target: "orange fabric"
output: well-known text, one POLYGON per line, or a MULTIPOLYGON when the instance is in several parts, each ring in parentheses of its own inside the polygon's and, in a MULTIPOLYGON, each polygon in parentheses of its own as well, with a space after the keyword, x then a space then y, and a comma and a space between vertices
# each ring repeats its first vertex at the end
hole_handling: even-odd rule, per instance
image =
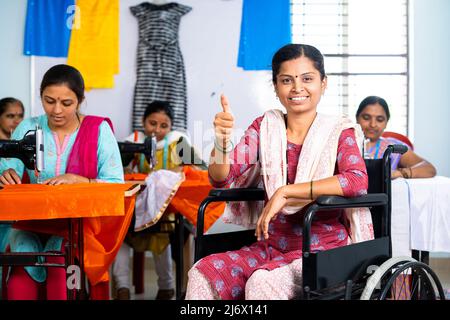
MULTIPOLYGON (((198 209, 199 205, 207 196, 212 187, 209 181, 207 170, 196 170, 189 166, 184 166, 183 171, 185 175, 185 181, 180 185, 166 212, 179 212, 191 222, 196 227, 198 209)), ((225 208, 225 203, 221 202, 216 202, 209 204, 205 214, 204 231, 208 230, 211 225, 221 216, 225 208)), ((144 181, 148 174, 138 173, 132 173, 130 174, 125 174, 124 179, 127 181, 144 181)))
POLYGON ((148 175, 149 174, 141 173, 128 173, 124 175, 124 180, 127 181, 144 181, 148 175))
MULTIPOLYGON (((208 178, 208 174, 206 170, 196 170, 189 166, 184 166, 183 169, 186 179, 180 186, 170 204, 169 211, 172 206, 173 211, 181 213, 185 217, 196 227, 198 209, 201 202, 207 197, 209 192, 212 188, 208 178)), ((226 204, 222 202, 215 202, 210 204, 209 204, 205 214, 204 231, 208 230, 211 225, 222 215, 226 204)))
POLYGON ((35 184, 27 185, 9 185, 0 190, 0 220, 47 220, 45 221, 22 221, 13 225, 17 228, 67 237, 68 232, 65 218, 78 218, 83 217, 84 249, 84 268, 91 285, 96 285, 102 282, 109 281, 108 269, 115 257, 127 233, 134 209, 135 201, 135 196, 124 197, 124 192, 130 188, 132 184, 105 184, 83 184, 52 186, 35 184))
POLYGON ((119 216, 124 214, 124 205, 123 200, 124 192, 131 186, 127 184, 119 184, 99 183, 97 184, 79 184, 54 186, 35 184, 5 185, 0 194, 0 208, 2 208, 0 214, 1 220, 31 220, 65 218, 109 216, 119 216))

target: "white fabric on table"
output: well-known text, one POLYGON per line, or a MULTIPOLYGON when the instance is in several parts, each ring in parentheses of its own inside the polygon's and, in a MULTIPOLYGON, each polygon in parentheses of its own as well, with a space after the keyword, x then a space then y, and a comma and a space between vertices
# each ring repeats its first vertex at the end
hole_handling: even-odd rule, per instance
POLYGON ((405 256, 411 256, 410 237, 410 219, 409 196, 409 189, 405 179, 399 177, 398 179, 392 180, 391 187, 392 206, 391 215, 391 230, 392 252, 392 257, 405 256))
POLYGON ((418 250, 422 250, 432 252, 450 252, 450 178, 441 176, 435 176, 437 177, 425 179, 410 179, 406 180, 409 188, 410 210, 411 234, 411 248, 418 250))

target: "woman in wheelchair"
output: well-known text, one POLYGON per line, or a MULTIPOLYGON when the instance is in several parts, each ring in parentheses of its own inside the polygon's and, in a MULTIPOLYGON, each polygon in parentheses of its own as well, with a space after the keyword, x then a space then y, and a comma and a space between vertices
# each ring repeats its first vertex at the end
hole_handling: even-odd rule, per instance
POLYGON ((393 153, 391 156, 392 180, 400 177, 407 178, 430 178, 436 176, 436 170, 433 165, 419 156, 405 143, 392 137, 381 137, 386 127, 390 117, 389 107, 385 99, 375 96, 369 96, 362 100, 356 113, 356 121, 360 124, 365 136, 366 140, 364 147, 364 158, 369 159, 381 159, 388 145, 399 144, 407 146, 409 150, 403 154, 393 153))
MULTIPOLYGON (((210 180, 215 187, 264 187, 266 194, 265 206, 258 218, 258 209, 242 203, 228 204, 222 219, 226 222, 256 227, 256 242, 239 250, 210 255, 198 261, 189 272, 186 299, 291 299, 297 297, 302 287, 302 210, 307 204, 320 195, 341 195, 349 197, 366 194, 368 184, 366 168, 359 148, 362 144, 363 136, 359 126, 344 117, 326 115, 317 112, 317 107, 327 85, 323 56, 315 47, 302 44, 289 44, 278 50, 272 58, 272 79, 277 97, 287 111, 269 110, 253 121, 238 144, 233 148, 231 137, 234 119, 226 97, 221 97, 222 111, 216 114, 214 124, 216 137, 209 167, 210 180)), ((367 240, 374 237, 368 209, 360 209, 355 215, 359 231, 349 235, 349 221, 343 210, 321 212, 312 224, 312 249, 320 251, 347 245, 353 241, 367 240)))

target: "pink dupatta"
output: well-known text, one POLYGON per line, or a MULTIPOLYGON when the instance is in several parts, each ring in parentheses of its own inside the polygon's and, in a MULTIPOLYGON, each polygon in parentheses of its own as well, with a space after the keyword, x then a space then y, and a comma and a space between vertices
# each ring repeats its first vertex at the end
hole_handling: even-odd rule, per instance
POLYGON ((105 121, 109 124, 112 130, 114 131, 112 123, 110 119, 96 116, 85 116, 82 123, 72 149, 67 164, 66 173, 71 173, 83 176, 92 179, 97 178, 97 171, 98 161, 97 157, 98 143, 99 129, 102 122, 105 121))
MULTIPOLYGON (((108 284, 109 278, 108 269, 115 257, 119 249, 130 223, 133 210, 129 210, 124 216, 109 216, 83 219, 83 232, 85 253, 84 258, 85 271, 90 282, 94 287, 90 289, 101 298, 108 299, 107 288, 97 293, 96 287, 103 288, 108 284)), ((110 119, 96 116, 85 116, 80 128, 72 150, 69 156, 66 172, 80 175, 92 179, 97 178, 98 170, 98 160, 97 156, 98 150, 98 139, 100 126, 103 121, 107 122, 113 131, 113 126, 110 119)))

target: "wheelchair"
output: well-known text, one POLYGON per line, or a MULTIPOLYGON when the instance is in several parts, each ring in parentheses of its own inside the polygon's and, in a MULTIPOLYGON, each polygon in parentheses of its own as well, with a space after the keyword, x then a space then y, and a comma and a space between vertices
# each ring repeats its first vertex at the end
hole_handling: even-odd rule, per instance
MULTIPOLYGON (((307 300, 350 300, 354 299, 369 300, 445 300, 443 288, 437 276, 428 265, 409 257, 392 257, 392 250, 390 233, 391 197, 391 170, 390 157, 391 153, 406 153, 406 147, 399 145, 389 145, 382 159, 365 160, 369 179, 368 194, 353 198, 347 198, 339 196, 321 196, 304 208, 303 225, 302 264, 302 291, 299 298, 307 300), (317 211, 334 209, 355 208, 368 207, 371 212, 375 238, 371 240, 323 251, 311 252, 311 225, 317 211)), ((204 213, 209 203, 220 201, 260 201, 265 199, 264 189, 246 188, 238 189, 213 189, 199 206, 195 242, 195 262, 210 254, 238 249, 256 242, 254 229, 224 233, 204 234, 203 229, 204 213)))

